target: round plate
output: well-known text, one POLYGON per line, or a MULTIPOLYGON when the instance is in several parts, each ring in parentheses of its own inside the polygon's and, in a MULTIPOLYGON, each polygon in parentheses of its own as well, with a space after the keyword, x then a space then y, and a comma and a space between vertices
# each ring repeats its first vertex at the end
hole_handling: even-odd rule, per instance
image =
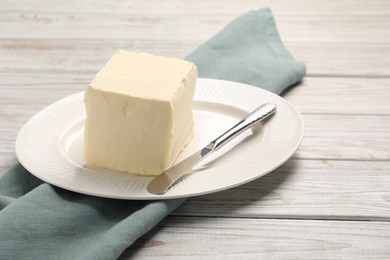
POLYGON ((97 196, 110 198, 144 200, 155 199, 166 199, 195 196, 225 190, 248 182, 262 176, 278 167, 291 157, 298 147, 303 137, 303 121, 298 111, 284 99, 277 95, 259 88, 239 83, 226 81, 206 79, 198 79, 194 99, 195 135, 190 143, 179 156, 175 162, 179 162, 201 148, 231 127, 247 114, 260 105, 266 102, 274 102, 277 106, 277 111, 273 115, 261 124, 245 132, 208 159, 191 174, 184 177, 163 195, 150 194, 146 188, 152 177, 135 175, 88 166, 83 159, 83 134, 85 117, 84 98, 84 92, 77 93, 56 102, 50 105, 30 119, 21 129, 16 140, 16 153, 19 160, 24 167, 35 176, 50 184, 76 192, 97 196))

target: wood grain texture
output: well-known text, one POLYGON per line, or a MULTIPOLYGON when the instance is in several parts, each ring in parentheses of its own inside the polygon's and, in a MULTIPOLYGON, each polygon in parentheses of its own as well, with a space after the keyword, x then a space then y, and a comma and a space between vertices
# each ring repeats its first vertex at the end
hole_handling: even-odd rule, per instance
MULTIPOLYGON (((30 38, 37 39, 97 39, 142 39, 157 40, 166 39, 179 41, 183 39, 195 41, 204 41, 219 31, 227 24, 238 16, 236 14, 214 14, 200 13, 191 17, 186 13, 133 14, 121 13, 114 14, 98 13, 75 13, 69 14, 61 12, 55 13, 49 11, 39 12, 30 11, 28 12, 2 12, 0 18, 3 28, 1 34, 3 38, 18 39, 30 38)), ((390 33, 386 27, 376 25, 381 24, 390 24, 390 16, 314 16, 285 15, 280 17, 275 16, 277 27, 285 42, 310 42, 349 43, 353 42, 370 43, 389 43, 390 33)))
MULTIPOLYGON (((294 158, 326 159, 367 160, 390 160, 390 127, 388 114, 390 103, 386 101, 390 98, 390 92, 386 85, 390 81, 386 79, 367 79, 366 83, 353 78, 307 78, 302 86, 291 89, 285 97, 302 111, 305 124, 305 137, 294 158), (368 83, 373 90, 368 96, 363 94, 368 83), (345 95, 346 91, 352 92, 352 95, 345 95)), ((12 154, 17 133, 27 119, 51 103, 56 101, 65 96, 84 90, 89 81, 93 78, 92 74, 53 74, 49 77, 32 73, 14 73, 9 75, 4 75, 0 86, 5 89, 0 94, 1 105, 0 110, 0 123, 5 126, 0 130, 2 140, 1 153, 12 154), (46 94, 41 95, 42 91, 46 94)), ((0 168, 5 169, 16 161, 9 154, 7 159, 1 161, 0 168)))
POLYGON ((161 0, 149 0, 146 4, 144 0, 134 0, 130 1, 122 0, 108 1, 102 0, 68 1, 65 5, 62 1, 56 0, 51 0, 49 6, 47 0, 37 0, 31 3, 22 5, 20 0, 2 0, 2 11, 7 12, 47 11, 63 13, 104 13, 115 14, 119 13, 138 14, 142 15, 147 14, 160 14, 183 13, 195 16, 199 14, 227 14, 236 15, 245 11, 263 7, 271 7, 273 11, 276 15, 298 15, 311 16, 315 14, 319 16, 340 15, 346 16, 390 15, 390 3, 385 0, 371 0, 369 4, 364 0, 330 0, 326 1, 318 0, 290 0, 286 2, 285 0, 246 0, 238 2, 234 0, 226 0, 222 2, 205 0, 200 0, 194 1, 170 0, 168 4, 161 4, 161 0))
POLYGON ((236 188, 208 195, 196 197, 191 199, 176 210, 173 215, 186 216, 214 216, 257 218, 318 219, 351 220, 390 221, 390 197, 387 193, 390 189, 390 177, 388 173, 390 166, 390 161, 372 161, 318 160, 300 160, 292 159, 276 170, 259 179, 236 188))
POLYGON ((312 220, 308 221, 290 220, 244 219, 206 218, 196 218, 168 217, 152 232, 137 242, 122 255, 121 259, 235 259, 239 258, 250 259, 347 259, 351 258, 358 259, 387 259, 390 253, 388 245, 390 230, 390 223, 377 222, 341 221, 326 221, 312 220))
POLYGON ((312 159, 319 158, 327 159, 370 160, 390 160, 390 136, 390 116, 346 115, 304 115, 305 127, 305 136, 303 141, 295 156, 301 158, 308 158, 312 159))
MULTIPOLYGON (((0 50, 2 57, 0 64, 4 71, 9 72, 17 71, 26 72, 38 70, 47 74, 53 73, 68 72, 83 74, 95 74, 116 49, 124 49, 142 51, 170 57, 183 58, 202 44, 205 40, 191 40, 186 38, 181 40, 169 39, 125 39, 121 40, 95 39, 7 39, 0 41, 0 50)), ((390 77, 390 45, 382 43, 356 43, 352 45, 348 43, 307 43, 285 42, 287 47, 296 59, 306 62, 308 76, 359 77, 365 76, 372 77, 390 77)))
POLYGON ((190 199, 124 253, 120 259, 219 259, 269 259, 389 259, 390 219, 390 72, 390 0, 329 0, 256 0, 196 1, 174 0, 167 1, 119 0, 54 1, 38 0, 27 3, 20 0, 3 0, 0 7, 0 174, 16 163, 14 144, 18 131, 31 116, 54 101, 84 89, 96 73, 117 48, 150 52, 159 55, 183 58, 236 17, 248 11, 268 6, 272 9, 281 38, 296 59, 304 61, 308 68, 308 76, 298 85, 284 93, 285 98, 302 112, 305 123, 305 137, 294 157, 275 171, 257 180, 233 189, 190 199))
POLYGON ((297 107, 302 113, 321 114, 380 115, 390 115, 390 78, 365 78, 363 77, 355 78, 330 77, 306 77, 298 87, 289 89, 284 96, 287 100, 297 107))
MULTIPOLYGON (((295 106, 304 114, 346 114, 369 115, 390 115, 390 78, 380 78, 316 77, 306 77, 299 86, 290 88, 284 93, 284 97, 295 106)), ((17 69, 12 71, 0 71, 1 80, 0 85, 1 90, 0 95, 0 99, 3 105, 6 104, 12 105, 15 101, 19 105, 25 104, 29 106, 39 103, 41 108, 61 98, 79 91, 83 91, 93 78, 96 72, 91 71, 87 73, 82 71, 67 72, 65 71, 48 71, 44 70, 36 71, 21 71, 17 69), (45 91, 47 95, 40 95, 41 91, 45 91)), ((23 105, 19 107, 23 110, 23 105)))

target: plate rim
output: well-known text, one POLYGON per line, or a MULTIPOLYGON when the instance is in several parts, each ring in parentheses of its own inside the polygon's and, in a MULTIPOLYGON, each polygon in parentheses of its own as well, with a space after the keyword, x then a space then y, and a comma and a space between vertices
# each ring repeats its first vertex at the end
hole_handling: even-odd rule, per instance
MULTIPOLYGON (((153 200, 172 199, 193 197, 217 192, 239 186, 252 181, 269 173, 279 167, 292 157, 302 142, 304 135, 304 122, 301 114, 296 107, 292 105, 289 101, 278 95, 267 90, 243 83, 225 80, 202 78, 197 78, 197 84, 209 84, 224 85, 224 87, 239 88, 237 89, 244 88, 252 89, 249 91, 258 91, 259 93, 266 94, 279 100, 288 106, 290 110, 294 112, 301 130, 299 137, 295 141, 295 145, 283 159, 258 175, 253 176, 253 178, 248 178, 239 183, 204 192, 184 194, 180 195, 169 195, 169 192, 164 195, 156 195, 152 194, 146 197, 123 196, 104 194, 82 190, 58 183, 54 183, 50 178, 46 178, 40 174, 35 172, 35 170, 29 163, 24 160, 20 148, 24 132, 29 127, 38 116, 54 107, 62 102, 66 102, 67 99, 71 99, 71 97, 80 95, 85 91, 80 91, 62 98, 50 104, 29 118, 27 122, 22 126, 17 135, 15 143, 15 151, 18 161, 34 176, 50 184, 64 189, 83 194, 99 197, 119 199, 130 200, 153 200)), ((243 110, 242 106, 235 106, 243 110)), ((233 105, 228 102, 224 105, 233 105)), ((206 92, 204 97, 208 97, 206 92)), ((57 141, 61 137, 57 136, 57 141)), ((197 91, 194 98, 197 97, 197 91)), ((198 97, 202 97, 201 93, 198 97)), ((202 98, 201 101, 205 101, 202 98)), ((223 102, 219 104, 224 104, 223 102)), ((67 161, 66 163, 71 163, 67 161)))

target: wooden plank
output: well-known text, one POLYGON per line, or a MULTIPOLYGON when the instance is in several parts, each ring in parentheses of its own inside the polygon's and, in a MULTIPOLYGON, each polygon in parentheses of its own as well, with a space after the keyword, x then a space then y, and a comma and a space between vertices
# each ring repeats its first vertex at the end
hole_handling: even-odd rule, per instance
MULTIPOLYGON (((161 55, 179 58, 183 58, 198 47, 204 41, 174 40, 112 40, 100 39, 72 40, 26 39, 22 40, 0 40, 0 68, 6 72, 19 71, 27 72, 33 70, 61 72, 66 72, 94 74, 99 70, 116 49, 123 49, 143 51, 161 55)), ((357 43, 353 44, 333 43, 286 43, 287 47, 296 59, 306 63, 308 76, 337 76, 348 77, 352 76, 383 77, 390 77, 390 44, 365 44, 357 43)))
MULTIPOLYGON (((304 112, 305 130, 305 137, 295 156, 297 158, 323 159, 374 160, 390 160, 390 140, 389 87, 388 89, 389 79, 367 79, 361 82, 357 79, 317 78, 307 78, 302 86, 297 86, 288 93, 286 98, 304 112), (364 97, 365 88, 370 89, 364 97)), ((0 135, 3 142, 0 148, 0 153, 13 155, 1 161, 0 168, 5 169, 15 162, 13 153, 14 149, 14 141, 19 130, 31 116, 51 103, 68 95, 84 90, 87 85, 92 78, 94 74, 41 73, 17 73, 0 73, 2 77, 0 99, 1 103, 0 110, 0 135)))
MULTIPOLYGON (((306 77, 300 85, 290 88, 284 96, 289 101, 299 109, 302 113, 339 114, 355 114, 386 115, 390 115, 390 79, 386 78, 368 78, 364 79, 356 78, 316 78, 306 77)), ((38 108, 42 108, 51 103, 61 98, 76 92, 84 90, 87 85, 93 78, 94 72, 79 74, 75 72, 66 73, 45 71, 37 72, 17 72, 0 72, 1 81, 0 86, 1 90, 0 99, 3 105, 15 103, 21 109, 26 108, 27 110, 36 105, 41 103, 38 108), (40 95, 41 91, 47 92, 47 95, 40 95)))
POLYGON ((390 115, 390 78, 346 78, 318 77, 306 77, 301 84, 290 89, 285 93, 284 97, 295 106, 303 113, 344 114, 390 115))
POLYGON ((388 193, 390 189, 390 177, 388 173, 390 168, 390 162, 372 161, 374 162, 327 160, 298 160, 292 159, 274 171, 254 181, 232 189, 216 193, 192 198, 175 211, 173 215, 188 216, 212 216, 242 218, 280 218, 355 220, 375 220, 390 221, 390 203, 388 193))
POLYGON ((328 0, 258 0, 194 1, 172 0, 163 4, 158 0, 81 1, 37 0, 27 4, 19 0, 2 0, 0 10, 0 141, 0 173, 15 163, 14 142, 18 130, 31 115, 58 99, 83 89, 116 48, 146 51, 160 55, 182 58, 240 14, 269 5, 273 9, 281 37, 295 58, 305 61, 308 67, 308 75, 301 85, 288 91, 285 97, 302 111, 306 126, 305 139, 294 157, 275 171, 255 181, 223 192, 192 198, 124 253, 121 258, 209 259, 266 258, 289 259, 296 258, 337 259, 341 258, 362 259, 388 259, 390 255, 388 244, 390 236, 389 196, 390 184, 390 123, 390 32, 387 28, 390 23, 390 0, 328 0))
POLYGON ((346 43, 350 46, 354 43, 388 43, 390 40, 390 32, 382 25, 386 24, 390 24, 390 17, 386 16, 361 16, 357 17, 341 15, 342 16, 317 17, 319 16, 276 16, 275 18, 278 29, 282 38, 286 42, 302 42, 306 43, 311 42, 316 42, 320 43, 329 42, 346 43))
MULTIPOLYGON (((136 0, 128 1, 124 0, 110 1, 100 1, 88 0, 80 2, 78 1, 69 1, 65 3, 62 1, 57 0, 55 1, 50 1, 50 12, 102 13, 111 14, 125 13, 134 14, 158 14, 187 13, 190 15, 195 15, 200 13, 207 14, 234 14, 243 13, 248 10, 266 7, 272 8, 273 12, 278 15, 311 15, 314 13, 318 15, 390 15, 390 3, 385 0, 371 0, 369 4, 364 0, 345 0, 341 1, 337 0, 320 1, 306 0, 290 0, 287 2, 283 0, 242 0, 238 2, 234 0, 225 0, 222 4, 217 1, 200 0, 194 1, 190 1, 171 0, 162 2, 158 0, 148 0, 147 4, 142 0, 136 0)), ((26 12, 43 11, 48 10, 48 3, 44 0, 37 0, 26 5, 22 0, 2 0, 2 10, 9 12, 22 11, 26 12)))
POLYGON ((0 166, 0 175, 18 162, 15 153, 15 142, 17 134, 26 121, 36 113, 50 104, 62 98, 77 92, 84 90, 86 86, 93 76, 87 77, 84 74, 80 75, 74 74, 71 76, 68 74, 58 73, 54 75, 51 73, 24 73, 0 72, 2 80, 0 83, 0 166))
POLYGON ((350 76, 367 77, 390 77, 390 59, 386 58, 390 56, 390 48, 388 44, 341 43, 337 44, 327 43, 291 43, 287 42, 286 45, 288 49, 293 55, 297 59, 305 62, 307 66, 307 71, 309 76, 331 77, 346 77, 350 76))
MULTIPOLYGON (((306 114, 345 114, 390 115, 390 78, 343 78, 321 77, 309 77, 304 78, 302 83, 289 89, 284 93, 283 97, 296 106, 301 113, 306 114)), ((42 71, 16 71, 0 72, 1 81, 0 84, 0 100, 2 104, 15 102, 18 107, 27 109, 35 104, 40 104, 38 108, 42 108, 50 103, 74 93, 85 90, 89 82, 93 79, 95 72, 42 71), (43 90, 47 95, 41 95, 43 90)))
POLYGON ((295 155, 296 158, 309 158, 316 159, 320 158, 327 159, 371 160, 390 160, 390 136, 390 116, 343 115, 312 115, 308 114, 304 115, 305 127, 305 135, 301 145, 295 155))
POLYGON ((388 259, 390 252, 388 244, 390 237, 390 223, 386 222, 330 221, 312 220, 313 221, 291 220, 241 219, 211 218, 188 218, 168 217, 153 230, 138 241, 121 255, 120 259, 241 259, 344 259, 388 259))
MULTIPOLYGON (((167 39, 179 41, 183 39, 203 41, 209 38, 241 14, 217 14, 212 16, 202 13, 190 16, 186 13, 164 14, 126 14, 106 15, 91 13, 55 13, 47 11, 36 12, 0 12, 0 22, 3 26, 1 33, 1 38, 16 39, 42 39, 49 38, 54 39, 138 39, 161 40, 167 39)), ((328 16, 324 17, 318 16, 289 16, 276 16, 275 18, 280 34, 285 42, 316 42, 321 43, 325 42, 342 43, 390 43, 390 32, 384 24, 390 24, 390 16, 328 16)))

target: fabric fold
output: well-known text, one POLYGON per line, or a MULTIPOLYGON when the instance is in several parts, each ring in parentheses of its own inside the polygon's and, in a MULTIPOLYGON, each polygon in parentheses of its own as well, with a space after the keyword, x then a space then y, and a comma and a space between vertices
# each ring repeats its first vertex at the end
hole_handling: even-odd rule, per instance
POLYGON ((306 73, 306 67, 304 63, 295 60, 283 44, 279 36, 271 11, 267 8, 256 11, 251 11, 235 20, 229 24, 221 31, 189 55, 186 59, 196 64, 198 68, 199 77, 202 77, 227 80, 239 82, 259 87, 273 92, 279 94, 286 88, 300 81, 306 73))

